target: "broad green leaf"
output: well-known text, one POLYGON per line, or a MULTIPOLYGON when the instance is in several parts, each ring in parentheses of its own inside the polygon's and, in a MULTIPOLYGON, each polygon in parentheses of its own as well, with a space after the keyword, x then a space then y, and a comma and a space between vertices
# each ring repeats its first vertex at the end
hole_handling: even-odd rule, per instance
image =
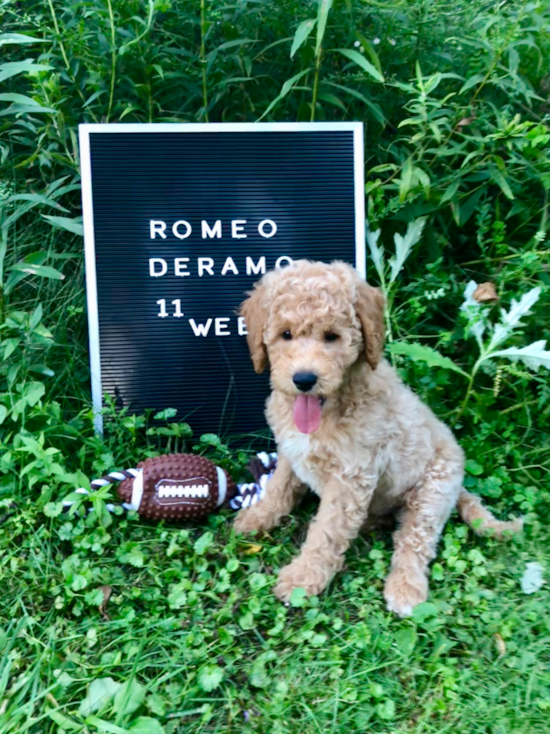
POLYGON ((507 349, 494 352, 488 355, 486 359, 492 359, 498 357, 503 357, 512 361, 522 361, 527 367, 536 371, 541 367, 550 370, 550 351, 546 350, 546 340, 541 340, 524 347, 512 347, 507 349))
POLYGON ((434 604, 430 602, 422 602, 413 609, 412 616, 413 621, 419 623, 423 623, 427 619, 432 617, 436 617, 439 611, 438 607, 434 604))
POLYGON ((366 230, 366 238, 372 260, 378 275, 381 282, 384 283, 385 279, 384 274, 384 257, 382 248, 378 246, 377 242, 381 233, 381 229, 372 232, 367 225, 366 230))
POLYGON ((341 109, 345 112, 347 108, 341 100, 333 94, 325 92, 320 92, 318 95, 318 99, 322 100, 339 107, 341 109))
POLYGON ((481 198, 485 192, 484 188, 481 188, 475 192, 465 201, 460 203, 460 222, 461 226, 467 223, 477 207, 481 198))
POLYGON ((50 709, 51 710, 46 709, 46 714, 61 730, 66 731, 75 731, 82 732, 82 724, 71 719, 66 716, 59 711, 50 709))
POLYGON ((206 692, 210 692, 216 689, 220 685, 224 678, 224 670, 220 667, 216 665, 207 665, 200 669, 198 676, 198 684, 201 689, 206 692))
POLYGON ((13 270, 31 275, 48 278, 55 280, 62 280, 66 277, 62 273, 50 266, 41 265, 22 262, 24 263, 17 263, 10 267, 10 270, 13 270))
POLYGON ((381 719, 386 720, 393 720, 395 717, 396 708, 395 710, 395 703, 392 699, 388 699, 383 702, 376 705, 376 710, 378 715, 381 719))
POLYGON ((120 545, 120 547, 116 550, 116 558, 122 563, 126 563, 137 568, 143 567, 146 558, 136 542, 128 541, 120 545))
POLYGON ((296 83, 312 70, 309 68, 300 72, 289 79, 284 83, 279 94, 269 105, 262 115, 258 118, 257 122, 261 121, 291 90, 296 83))
POLYGON ((167 408, 162 411, 154 415, 154 420, 166 420, 175 417, 177 413, 177 409, 173 408, 167 408))
POLYGON ((33 330, 36 328, 41 321, 43 316, 43 308, 42 304, 38 304, 38 305, 32 315, 29 324, 30 329, 33 330))
POLYGON ((358 52, 353 50, 340 48, 335 50, 337 51, 362 68, 375 80, 383 83, 385 81, 384 76, 380 73, 376 67, 369 62, 358 52))
POLYGON ((161 724, 157 720, 150 717, 138 717, 132 724, 129 730, 133 734, 165 734, 165 730, 161 724))
POLYGON ((466 472, 467 472, 473 476, 480 476, 484 470, 483 466, 476 461, 472 459, 468 459, 465 463, 465 468, 466 472))
POLYGON ((187 590, 189 586, 185 581, 180 583, 176 584, 171 588, 167 598, 167 601, 170 609, 179 609, 186 605, 187 599, 187 590))
POLYGON ((456 644, 456 642, 454 642, 448 638, 440 632, 437 632, 435 636, 432 657, 436 658, 449 652, 456 644))
POLYGON ((85 717, 94 712, 99 710, 108 704, 114 697, 121 685, 109 677, 94 680, 90 685, 86 696, 82 701, 79 707, 79 714, 85 717))
MULTIPOLYGON (((86 719, 86 724, 92 725, 100 734, 128 734, 128 730, 124 728, 114 724, 110 722, 99 718, 95 716, 88 716, 86 719)), ((88 731, 87 729, 83 731, 88 731)))
POLYGON ((482 82, 485 78, 485 74, 476 74, 466 81, 460 90, 458 94, 460 95, 471 88, 482 82))
POLYGON ((24 389, 23 396, 26 402, 30 407, 34 407, 38 402, 45 394, 45 387, 43 383, 34 381, 27 384, 24 389))
POLYGON ((204 555, 208 549, 212 544, 214 540, 214 535, 209 531, 207 531, 195 541, 193 548, 197 555, 204 555))
POLYGON ((317 57, 324 37, 328 15, 333 3, 333 0, 319 0, 319 4, 317 20, 318 21, 317 28, 317 36, 316 43, 315 54, 317 57))
POLYGON ((395 635, 395 641, 400 652, 406 656, 409 656, 412 652, 416 644, 418 635, 416 631, 412 626, 403 630, 399 630, 395 635))
POLYGON ((4 405, 0 404, 0 425, 3 423, 8 414, 8 410, 7 409, 4 405))
POLYGON ((41 215, 55 227, 63 229, 78 235, 83 236, 83 226, 80 218, 70 218, 47 215, 41 215))
POLYGON ((290 606, 299 608, 305 606, 307 602, 307 594, 304 588, 298 587, 293 589, 289 600, 290 606))
POLYGON ((398 179, 399 187, 399 199, 402 204, 405 201, 407 196, 413 185, 413 172, 414 166, 411 158, 408 158, 403 165, 400 178, 398 179))
POLYGON ((22 34, 16 33, 4 33, 0 35, 0 46, 10 44, 22 44, 39 43, 43 43, 48 42, 48 39, 42 39, 34 38, 30 36, 22 34))
POLYGON ((23 104, 29 106, 35 106, 39 108, 41 107, 40 103, 39 103, 30 97, 17 93, 0 93, 0 101, 6 101, 11 102, 17 104, 23 104))
POLYGON ((451 183, 443 195, 440 201, 441 205, 447 201, 451 200, 457 193, 461 183, 461 179, 459 178, 451 183))
POLYGON ((27 201, 32 202, 35 204, 43 204, 67 213, 69 211, 52 199, 39 194, 18 194, 10 197, 6 200, 6 204, 8 204, 17 201, 27 201))
POLYGON ((300 47, 304 44, 317 22, 317 19, 309 19, 302 22, 298 27, 295 34, 292 45, 290 54, 290 58, 292 58, 300 47))
POLYGON ((21 341, 21 339, 14 337, 6 339, 2 344, 4 348, 3 355, 3 359, 6 360, 12 355, 15 350, 19 345, 21 341))
POLYGON ((509 184, 503 174, 495 165, 489 164, 488 166, 488 170, 493 181, 497 184, 508 199, 512 200, 515 198, 512 192, 509 184))
POLYGON ((125 716, 133 713, 143 704, 145 697, 145 688, 134 679, 132 678, 121 685, 116 692, 113 703, 113 712, 125 716))
POLYGON ((361 93, 356 90, 343 85, 332 82, 323 82, 326 84, 342 90, 362 101, 372 113, 374 118, 382 125, 386 125, 387 121, 380 106, 376 103, 370 100, 361 93))
POLYGON ((43 113, 57 113, 57 110, 50 108, 44 107, 38 102, 28 96, 16 93, 2 93, 0 96, 0 101, 12 102, 12 106, 7 109, 2 111, 2 115, 22 112, 43 113))
POLYGON ((393 354, 405 356, 416 362, 423 362, 427 364, 431 367, 438 367, 451 370, 460 374, 467 378, 469 376, 462 369, 451 360, 432 348, 421 345, 417 343, 395 342, 388 346, 388 350, 393 354))
POLYGON ((394 241, 396 249, 395 257, 390 259, 391 272, 390 277, 390 284, 395 281, 411 251, 415 244, 420 240, 426 221, 426 217, 421 217, 409 223, 404 237, 396 232, 394 236, 394 241))
POLYGON ((51 70, 55 67, 49 65, 37 64, 31 61, 21 61, 17 62, 9 62, 0 65, 0 83, 18 74, 30 72, 45 71, 51 70))
POLYGON ((360 32, 356 32, 356 37, 365 51, 371 59, 374 65, 382 75, 382 70, 381 63, 372 43, 360 32))

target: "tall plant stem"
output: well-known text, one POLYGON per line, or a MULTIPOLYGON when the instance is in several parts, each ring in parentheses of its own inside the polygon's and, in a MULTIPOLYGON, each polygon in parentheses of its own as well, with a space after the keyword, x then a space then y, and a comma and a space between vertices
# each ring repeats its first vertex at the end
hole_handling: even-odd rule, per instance
POLYGON ((109 14, 111 30, 111 76, 110 93, 108 109, 106 117, 106 122, 109 122, 113 104, 116 75, 116 58, 115 35, 115 28, 114 17, 111 0, 107 0, 107 3, 109 14))
POLYGON ((200 59, 202 74, 203 109, 204 121, 209 122, 208 111, 208 102, 207 87, 206 66, 207 64, 205 51, 206 13, 205 0, 201 0, 201 36, 200 59))
POLYGON ((468 404, 471 395, 475 377, 481 362, 478 360, 475 364, 470 375, 464 399, 459 409, 452 422, 452 426, 456 424, 463 414, 468 404))
MULTIPOLYGON (((68 74, 75 87, 77 92, 82 101, 85 102, 85 98, 77 83, 72 71, 62 39, 54 6, 52 0, 48 0, 48 3, 61 53, 68 74)), ((95 115, 90 109, 90 112, 95 122, 97 119, 95 115)))
POLYGON ((317 55, 315 68, 314 83, 312 96, 311 109, 311 114, 310 121, 314 123, 318 90, 319 74, 321 61, 322 51, 322 46, 320 46, 317 55))

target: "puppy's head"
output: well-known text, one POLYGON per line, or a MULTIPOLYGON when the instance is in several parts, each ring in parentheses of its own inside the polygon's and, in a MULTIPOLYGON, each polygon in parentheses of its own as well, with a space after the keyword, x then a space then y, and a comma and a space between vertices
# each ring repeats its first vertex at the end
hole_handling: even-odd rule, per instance
POLYGON ((241 314, 245 319, 248 333, 247 340, 255 370, 260 374, 270 363, 272 388, 295 398, 294 416, 297 427, 303 432, 310 433, 319 428, 322 407, 326 399, 337 394, 344 382, 348 371, 358 360, 364 360, 374 371, 381 357, 384 333, 383 316, 383 298, 381 292, 365 283, 353 268, 341 262, 335 262, 330 265, 302 260, 287 267, 266 274, 241 306, 241 314))

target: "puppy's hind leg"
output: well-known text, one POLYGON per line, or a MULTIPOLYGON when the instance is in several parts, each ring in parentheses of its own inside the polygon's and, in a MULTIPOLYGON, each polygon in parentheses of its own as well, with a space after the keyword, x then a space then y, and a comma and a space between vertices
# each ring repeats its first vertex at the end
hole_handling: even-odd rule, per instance
POLYGON ((405 498, 405 505, 399 517, 400 524, 393 537, 394 547, 390 573, 386 579, 384 593, 388 609, 402 617, 410 615, 414 607, 428 598, 428 581, 427 576, 429 563, 435 557, 438 540, 445 524, 455 504, 462 485, 463 475, 463 464, 459 457, 437 457, 427 472, 425 477, 405 498))
POLYGON ((295 475, 288 459, 279 452, 276 470, 267 485, 264 497, 251 507, 240 510, 234 523, 235 531, 239 533, 258 531, 266 531, 276 527, 284 516, 288 515, 305 492, 305 488, 295 475))

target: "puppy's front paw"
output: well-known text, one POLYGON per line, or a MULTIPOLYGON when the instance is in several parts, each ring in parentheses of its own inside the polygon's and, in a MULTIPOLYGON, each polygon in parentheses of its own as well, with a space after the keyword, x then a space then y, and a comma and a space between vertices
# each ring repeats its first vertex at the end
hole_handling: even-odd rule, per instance
POLYGON ((272 517, 257 505, 252 507, 240 510, 234 522, 234 528, 237 533, 250 533, 255 531, 262 532, 273 528, 275 524, 272 517))
POLYGON ((405 617, 410 616, 415 606, 427 600, 428 592, 428 582, 426 576, 420 572, 396 570, 390 573, 385 582, 384 597, 387 603, 387 608, 401 617, 405 617))
POLYGON ((289 601, 293 590, 297 588, 303 588, 308 596, 316 595, 322 592, 326 586, 329 580, 323 572, 305 563, 298 558, 280 571, 277 584, 273 590, 278 599, 286 603, 289 601))

